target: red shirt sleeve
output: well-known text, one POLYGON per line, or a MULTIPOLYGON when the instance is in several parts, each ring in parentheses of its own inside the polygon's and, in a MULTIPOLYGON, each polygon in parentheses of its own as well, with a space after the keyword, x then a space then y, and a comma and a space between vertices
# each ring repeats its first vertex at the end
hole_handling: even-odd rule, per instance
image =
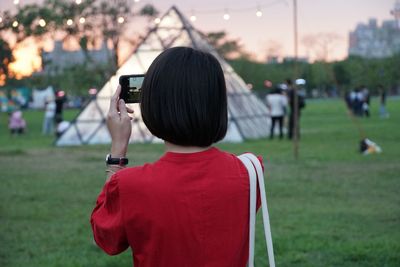
POLYGON ((108 255, 115 255, 120 253, 129 247, 124 227, 120 202, 118 183, 118 178, 115 173, 108 182, 104 186, 102 191, 98 197, 96 204, 91 216, 91 221, 92 229, 95 241, 99 247, 103 249, 108 255))

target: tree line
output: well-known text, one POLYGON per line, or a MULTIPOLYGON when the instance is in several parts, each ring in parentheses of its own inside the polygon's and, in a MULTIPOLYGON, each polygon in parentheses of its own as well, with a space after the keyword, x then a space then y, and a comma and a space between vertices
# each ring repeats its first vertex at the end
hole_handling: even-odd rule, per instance
MULTIPOLYGON (((317 89, 324 94, 334 89, 342 96, 347 91, 363 85, 370 89, 371 93, 377 93, 377 87, 381 85, 393 94, 397 94, 397 91, 400 85, 400 53, 389 58, 375 59, 369 59, 358 57, 350 57, 342 61, 326 62, 321 61, 312 63, 298 62, 293 61, 269 64, 257 62, 245 57, 227 60, 242 79, 243 78, 245 82, 253 85, 254 90, 265 90, 265 81, 269 80, 275 85, 281 83, 287 79, 302 78, 306 80, 306 89, 310 94, 313 89, 317 89), (297 64, 298 73, 298 77, 294 77, 295 64, 297 64)), ((100 89, 110 77, 111 70, 109 65, 99 65, 89 67, 85 64, 67 67, 57 74, 51 75, 35 75, 18 80, 16 79, 8 79, 7 86, 11 87, 29 85, 29 87, 44 88, 51 84, 56 88, 67 89, 71 94, 80 95, 86 95, 89 88, 95 88, 100 89)))
POLYGON ((242 78, 248 83, 252 84, 255 90, 264 90, 264 81, 268 80, 275 84, 281 83, 287 79, 301 78, 306 80, 306 84, 305 88, 309 91, 316 89, 325 92, 335 89, 342 95, 347 91, 365 85, 373 93, 377 93, 377 87, 381 85, 391 92, 396 94, 400 84, 400 54, 396 54, 391 57, 385 58, 365 58, 352 56, 340 61, 330 62, 317 61, 312 63, 298 62, 296 63, 292 61, 268 64, 255 62, 245 58, 241 58, 230 61, 231 65, 242 78), (298 77, 295 77, 295 68, 297 68, 298 77))

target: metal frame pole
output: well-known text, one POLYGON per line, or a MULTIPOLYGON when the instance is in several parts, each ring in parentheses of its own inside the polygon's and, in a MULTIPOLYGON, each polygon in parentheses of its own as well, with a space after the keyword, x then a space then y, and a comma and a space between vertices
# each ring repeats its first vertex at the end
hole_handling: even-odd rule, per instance
POLYGON ((293 88, 292 87, 293 99, 293 136, 293 147, 294 157, 297 161, 299 154, 299 118, 298 95, 296 83, 296 79, 298 78, 298 34, 297 11, 297 0, 293 0, 293 15, 294 37, 294 80, 292 84, 293 88))

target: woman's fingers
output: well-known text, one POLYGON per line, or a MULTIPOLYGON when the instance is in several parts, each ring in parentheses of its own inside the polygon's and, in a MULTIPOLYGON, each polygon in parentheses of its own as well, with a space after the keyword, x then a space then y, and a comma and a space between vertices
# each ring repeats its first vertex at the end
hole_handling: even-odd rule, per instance
POLYGON ((121 119, 127 119, 131 117, 128 115, 128 111, 124 100, 122 99, 120 99, 118 103, 119 112, 120 112, 121 119))
POLYGON ((132 117, 129 116, 129 114, 133 114, 134 110, 127 106, 126 105, 123 99, 120 99, 119 97, 121 90, 120 86, 118 86, 116 91, 112 97, 110 101, 110 106, 108 116, 115 119, 117 118, 121 119, 125 119, 130 118, 128 119, 132 120, 132 117))
POLYGON ((118 112, 118 102, 121 89, 120 86, 118 86, 116 91, 112 97, 110 101, 110 104, 109 113, 113 114, 118 112))

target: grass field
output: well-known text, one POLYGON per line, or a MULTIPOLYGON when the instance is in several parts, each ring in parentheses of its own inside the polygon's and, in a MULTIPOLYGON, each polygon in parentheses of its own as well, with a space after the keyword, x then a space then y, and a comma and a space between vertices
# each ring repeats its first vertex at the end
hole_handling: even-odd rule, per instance
MULTIPOLYGON (((250 151, 263 155, 265 162, 267 179, 266 183, 277 265, 284 266, 400 266, 400 100, 388 99, 388 109, 392 116, 388 119, 379 119, 377 115, 377 100, 373 99, 372 118, 359 120, 368 136, 383 148, 383 154, 363 156, 358 153, 359 135, 346 113, 343 104, 336 100, 308 102, 302 117, 302 136, 299 161, 293 160, 291 144, 285 140, 266 140, 249 141, 242 144, 220 144, 221 148, 236 153, 250 151)), ((6 129, 6 115, 1 113, 0 128, 0 266, 32 266, 36 267, 59 266, 97 266, 101 267, 132 266, 130 251, 113 257, 106 255, 93 245, 89 217, 96 198, 104 182, 104 158, 109 146, 89 146, 58 148, 52 146, 53 138, 41 136, 40 131, 43 113, 38 111, 26 111, 25 116, 29 125, 29 132, 24 136, 11 138, 6 129)), ((131 145, 128 156, 134 165, 158 159, 163 153, 163 145, 131 145)), ((262 241, 261 223, 258 219, 256 266, 267 266, 265 246, 262 241)), ((77 111, 67 111, 66 118, 72 118, 77 111)))

